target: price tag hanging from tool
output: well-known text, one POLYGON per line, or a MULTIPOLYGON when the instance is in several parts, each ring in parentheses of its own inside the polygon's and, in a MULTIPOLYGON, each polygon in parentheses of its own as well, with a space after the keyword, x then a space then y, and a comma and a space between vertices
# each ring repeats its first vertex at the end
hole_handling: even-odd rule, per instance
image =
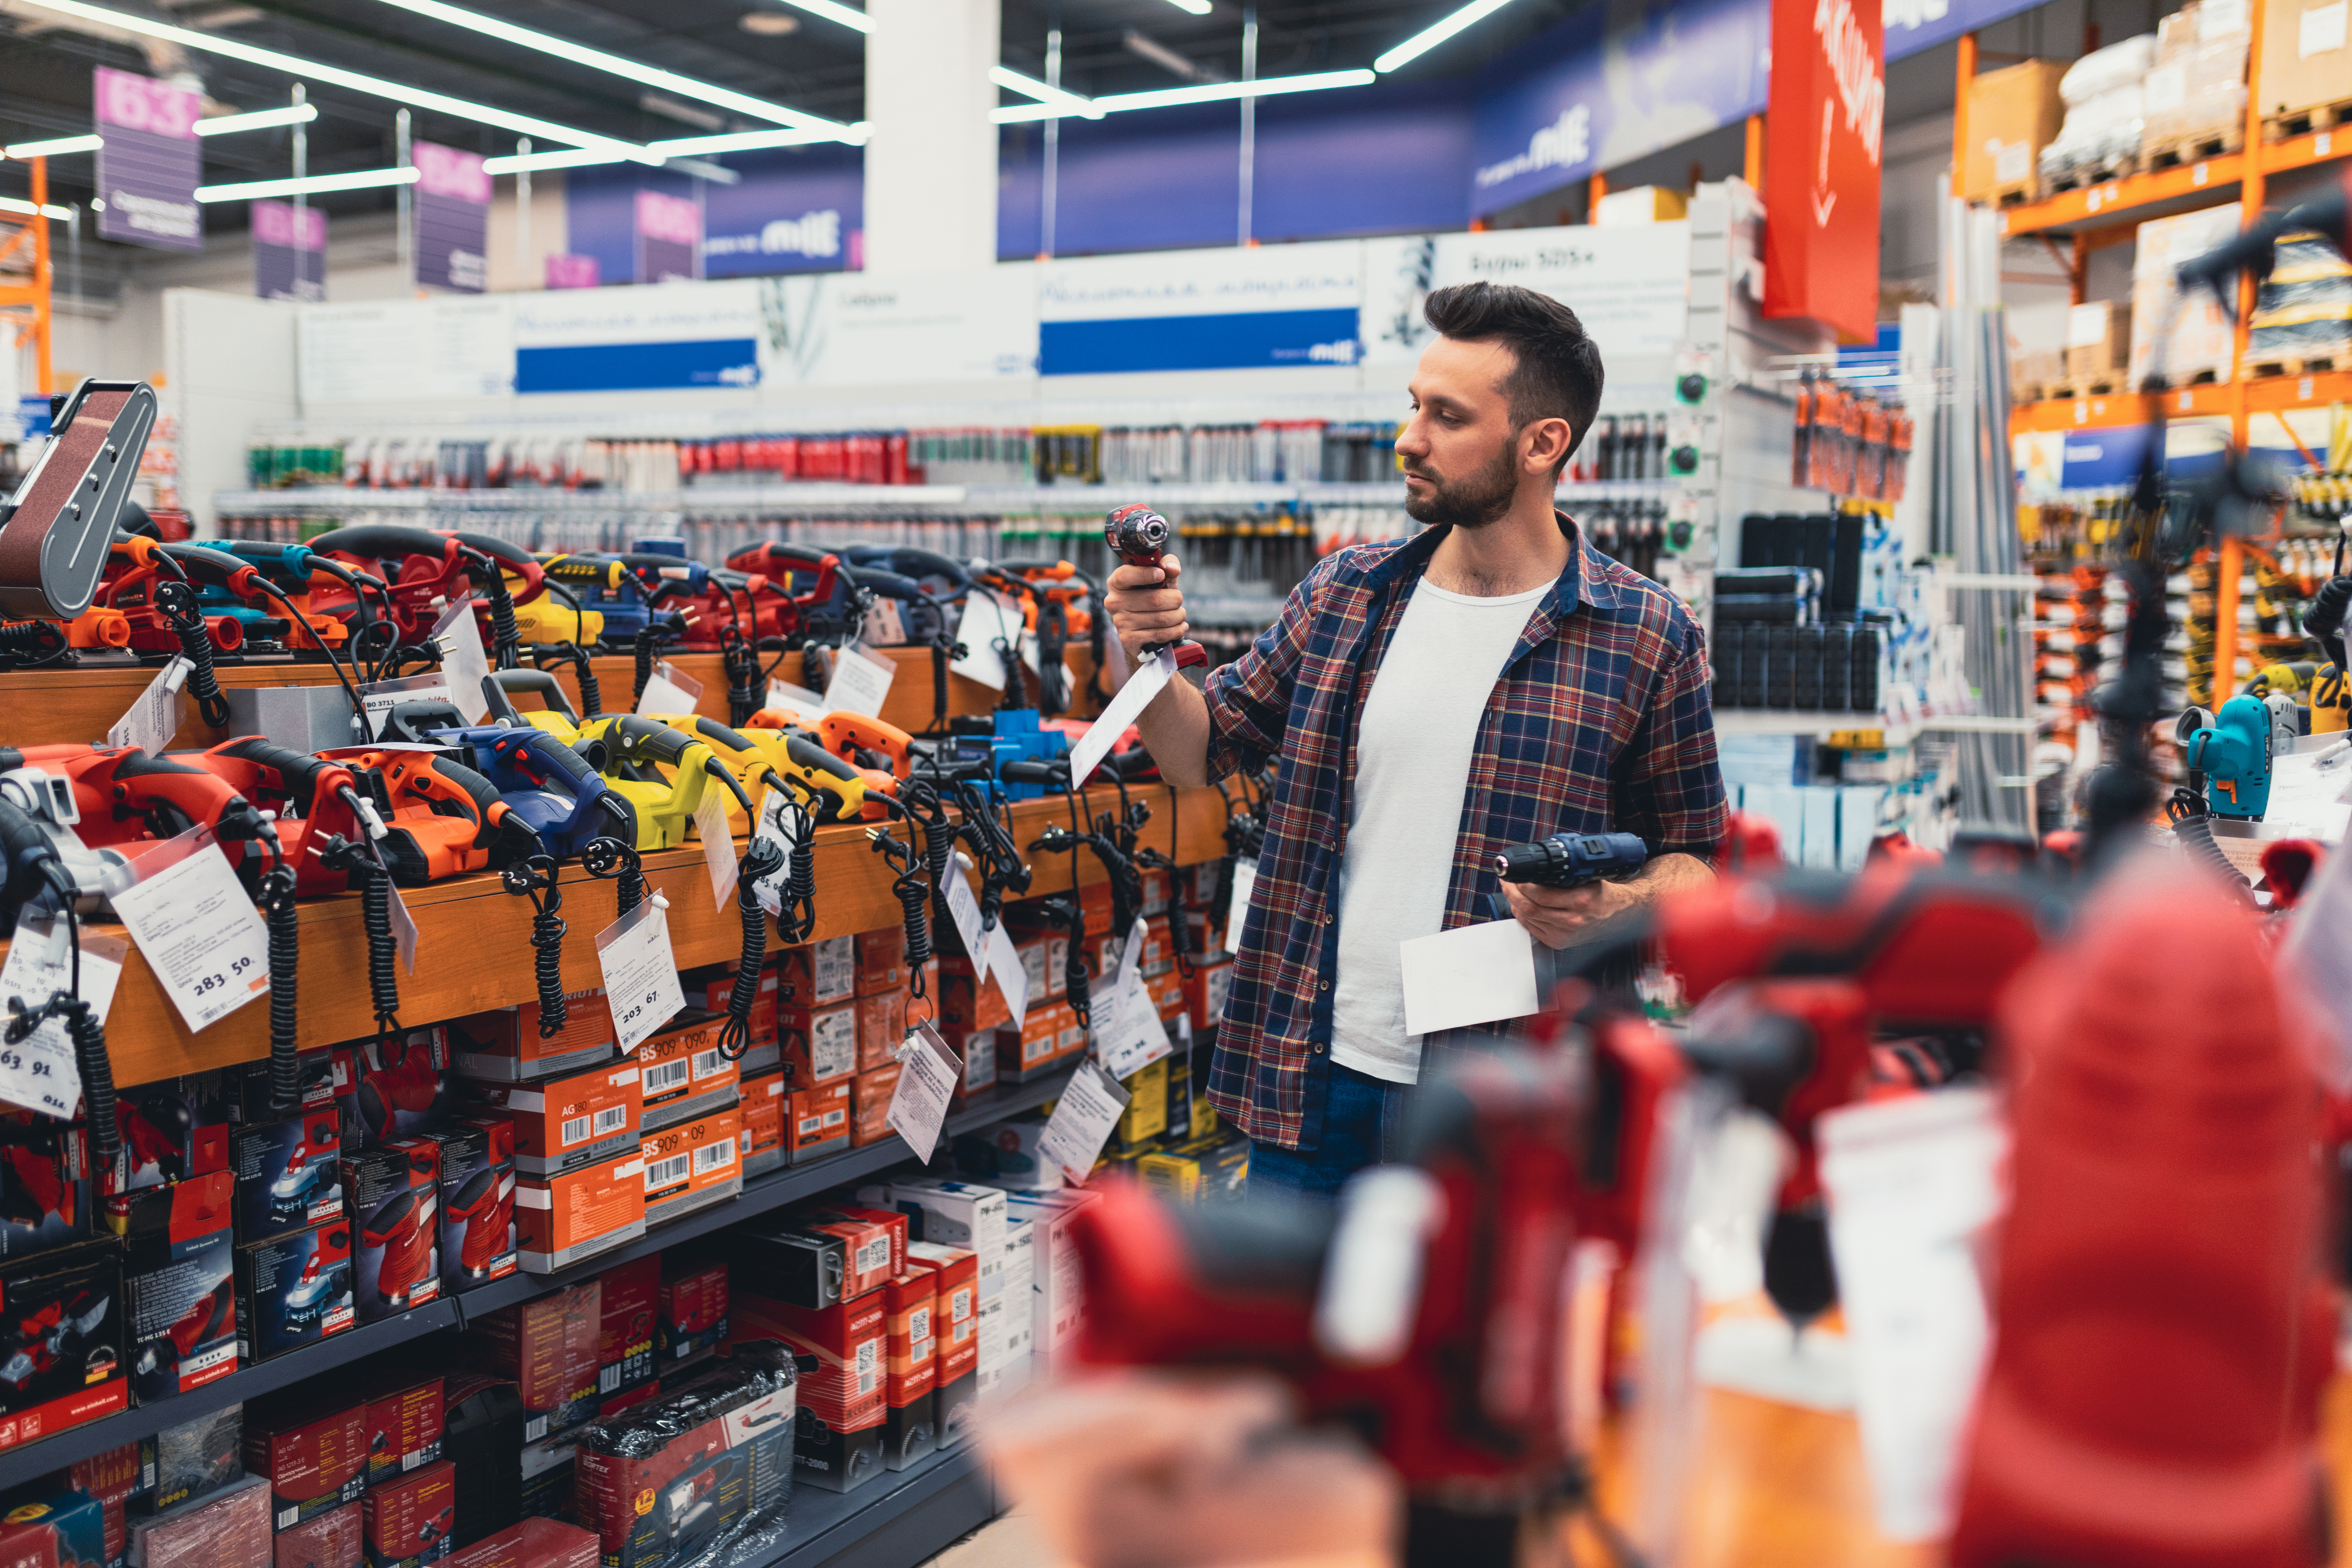
MULTIPOLYGON (((74 985, 70 925, 62 920, 51 924, 28 916, 19 921, 0 974, 0 1016, 15 1019, 19 1002, 27 1014, 40 1011, 57 994, 79 994, 99 1025, 104 1022, 128 952, 128 943, 120 938, 92 933, 82 936, 78 994, 74 985)), ((51 1016, 21 1038, 0 1041, 0 1100, 63 1120, 74 1117, 82 1097, 82 1079, 75 1047, 65 1019, 51 1016)))
POLYGON ((625 1056, 686 1005, 667 922, 667 899, 657 892, 595 936, 600 965, 621 1051, 625 1056))
POLYGON ((198 1032, 270 991, 268 930, 208 826, 200 826, 160 844, 117 869, 109 885, 109 900, 191 1032, 198 1032))

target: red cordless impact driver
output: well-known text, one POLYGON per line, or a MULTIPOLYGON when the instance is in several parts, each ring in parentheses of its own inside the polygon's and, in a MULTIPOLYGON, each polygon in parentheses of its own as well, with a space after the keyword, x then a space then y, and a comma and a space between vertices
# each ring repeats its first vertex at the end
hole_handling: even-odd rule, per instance
MULTIPOLYGON (((1131 503, 1109 512, 1105 522, 1105 538, 1111 551, 1128 564, 1149 568, 1158 567, 1175 532, 1165 518, 1142 503, 1131 503)), ((1177 667, 1206 665, 1206 652, 1199 643, 1189 640, 1167 645, 1151 645, 1139 651, 1134 662, 1140 666, 1166 648, 1173 647, 1177 667)))

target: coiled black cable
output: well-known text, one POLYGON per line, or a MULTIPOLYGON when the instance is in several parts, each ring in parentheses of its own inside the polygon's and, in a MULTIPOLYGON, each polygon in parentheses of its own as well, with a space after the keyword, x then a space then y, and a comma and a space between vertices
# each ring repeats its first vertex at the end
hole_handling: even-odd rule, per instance
POLYGON ((62 1020, 82 1079, 83 1113, 89 1126, 94 1156, 100 1164, 111 1163, 120 1148, 120 1129, 115 1108, 116 1096, 101 1020, 80 993, 81 954, 79 924, 69 889, 59 887, 69 952, 68 989, 56 992, 37 1009, 26 1009, 19 998, 10 997, 8 1006, 13 1018, 0 1036, 12 1045, 23 1040, 49 1017, 62 1020))
POLYGON ((583 718, 595 717, 603 711, 600 684, 594 673, 591 656, 575 642, 536 645, 533 660, 545 668, 543 661, 551 657, 571 662, 580 692, 581 705, 580 710, 583 718))
POLYGON ((164 580, 153 591, 153 605, 172 629, 192 668, 186 686, 206 724, 215 729, 226 729, 230 721, 229 709, 216 679, 215 650, 201 613, 195 590, 184 581, 164 580))
POLYGON ((2246 878, 2228 858, 2214 839, 2210 811, 2205 797, 2183 786, 2177 789, 2166 806, 2176 838, 2191 861, 2221 874, 2242 896, 2250 888, 2246 878))
POLYGON ((650 619, 635 635, 634 645, 635 672, 631 707, 634 710, 653 674, 659 645, 665 640, 683 637, 687 628, 683 616, 674 612, 662 619, 650 619))
POLYGON ((399 995, 396 967, 397 948, 391 920, 392 881, 383 866, 356 856, 353 874, 361 882, 362 921, 368 952, 369 985, 379 1040, 398 1031, 399 995))
POLYGON ((759 684, 761 668, 758 654, 736 625, 722 629, 720 639, 722 667, 728 680, 728 697, 730 726, 742 727, 761 706, 762 695, 759 684))
POLYGON ((298 1003, 299 938, 295 896, 297 878, 295 868, 280 865, 263 875, 257 901, 263 910, 267 935, 270 993, 269 1079, 272 1110, 278 1115, 292 1115, 300 1106, 298 1003))
POLYGON ((1058 921, 1068 931, 1065 960, 1065 998, 1082 1026, 1091 1029, 1090 973, 1086 963, 1087 931, 1083 906, 1077 900, 1047 901, 1049 914, 1059 910, 1058 921))
POLYGON ((901 905, 910 997, 924 999, 927 994, 923 968, 932 955, 928 917, 931 889, 925 875, 925 861, 914 846, 889 834, 885 828, 868 828, 869 843, 893 870, 892 892, 901 905))
POLYGON ((741 864, 735 890, 742 932, 742 947, 726 1009, 727 1020, 720 1033, 718 1049, 729 1059, 740 1059, 749 1047, 749 1016, 761 988, 766 942, 766 921, 756 893, 756 883, 775 874, 785 864, 782 850, 771 840, 754 837, 748 847, 741 864))
POLYGON ((484 554, 476 575, 486 580, 482 584, 489 604, 494 668, 507 670, 520 667, 521 639, 512 593, 495 560, 484 554))
POLYGON ((814 811, 796 795, 787 791, 780 796, 781 810, 793 816, 787 829, 791 843, 787 877, 781 891, 776 923, 780 941, 789 947, 812 941, 815 926, 814 904, 815 887, 814 835, 816 820, 814 811))
POLYGON ((649 885, 642 870, 642 860, 637 851, 619 839, 607 836, 593 839, 581 853, 582 866, 594 878, 616 880, 616 914, 630 914, 649 894, 649 885))
POLYGON ((37 668, 54 663, 68 663, 71 654, 70 640, 63 626, 52 621, 36 619, 0 625, 0 668, 37 668))
POLYGON ((530 941, 534 952, 533 968, 540 1007, 539 1034, 543 1039, 560 1033, 569 1020, 561 972, 562 944, 567 927, 561 916, 562 893, 557 882, 558 862, 544 855, 535 855, 505 868, 501 877, 509 893, 531 898, 535 911, 530 941))

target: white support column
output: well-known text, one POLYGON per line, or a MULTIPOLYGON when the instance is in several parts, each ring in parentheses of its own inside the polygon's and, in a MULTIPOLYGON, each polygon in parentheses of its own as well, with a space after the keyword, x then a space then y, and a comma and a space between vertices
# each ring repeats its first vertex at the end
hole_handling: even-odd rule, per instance
POLYGON ((864 268, 869 273, 915 273, 991 266, 996 261, 997 131, 989 119, 999 96, 987 73, 999 62, 999 0, 870 0, 866 10, 873 27, 866 41, 868 138, 865 156, 864 268))

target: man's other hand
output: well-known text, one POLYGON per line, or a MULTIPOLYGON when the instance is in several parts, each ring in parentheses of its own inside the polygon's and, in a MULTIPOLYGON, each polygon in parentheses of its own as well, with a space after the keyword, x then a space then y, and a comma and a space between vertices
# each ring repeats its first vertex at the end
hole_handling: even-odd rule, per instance
POLYGON ((1105 605, 1131 668, 1139 663, 1140 648, 1183 640, 1189 632, 1179 581, 1181 568, 1177 556, 1164 553, 1156 568, 1122 563, 1108 578, 1105 605))
POLYGON ((1648 891, 1625 882, 1595 880, 1572 888, 1558 888, 1507 882, 1501 885, 1514 918, 1548 948, 1558 949, 1593 938, 1600 929, 1649 901, 1648 891))

